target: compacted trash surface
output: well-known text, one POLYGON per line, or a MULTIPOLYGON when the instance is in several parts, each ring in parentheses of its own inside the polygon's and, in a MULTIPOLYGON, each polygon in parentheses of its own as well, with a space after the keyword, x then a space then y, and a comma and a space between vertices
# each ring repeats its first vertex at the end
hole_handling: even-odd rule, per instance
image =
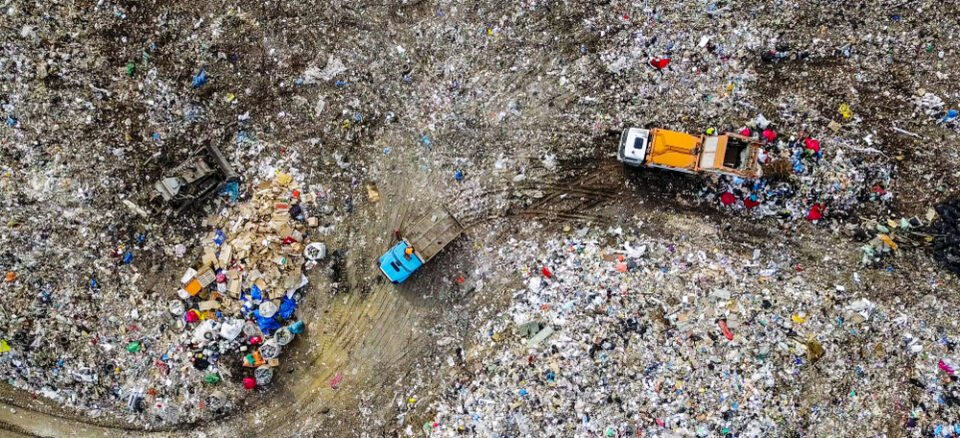
POLYGON ((0 436, 196 436, 635 437, 960 436, 958 273, 960 269, 960 93, 958 89, 960 8, 951 1, 754 2, 692 1, 392 1, 366 4, 337 1, 0 1, 0 436), (740 134, 757 144, 758 178, 623 165, 616 159, 621 132, 632 127, 701 135, 740 134), (436 224, 440 210, 455 217, 464 231, 402 283, 392 284, 380 271, 380 258, 420 220, 436 224))

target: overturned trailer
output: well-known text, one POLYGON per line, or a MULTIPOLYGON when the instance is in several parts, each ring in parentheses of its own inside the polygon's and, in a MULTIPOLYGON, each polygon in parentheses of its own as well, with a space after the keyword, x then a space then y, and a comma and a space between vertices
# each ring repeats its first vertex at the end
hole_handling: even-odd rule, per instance
POLYGON ((223 189, 227 184, 239 182, 239 177, 218 148, 208 143, 194 153, 180 164, 167 172, 165 177, 154 184, 154 191, 150 201, 151 209, 156 213, 163 212, 174 215, 178 215, 197 202, 207 198, 223 189))

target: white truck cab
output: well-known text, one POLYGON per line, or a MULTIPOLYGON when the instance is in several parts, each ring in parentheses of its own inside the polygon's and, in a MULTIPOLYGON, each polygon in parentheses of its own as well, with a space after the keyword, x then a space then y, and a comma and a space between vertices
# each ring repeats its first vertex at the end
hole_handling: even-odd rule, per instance
POLYGON ((633 127, 623 131, 621 137, 617 155, 618 161, 628 164, 639 166, 643 165, 646 156, 650 133, 648 129, 634 128, 633 127))

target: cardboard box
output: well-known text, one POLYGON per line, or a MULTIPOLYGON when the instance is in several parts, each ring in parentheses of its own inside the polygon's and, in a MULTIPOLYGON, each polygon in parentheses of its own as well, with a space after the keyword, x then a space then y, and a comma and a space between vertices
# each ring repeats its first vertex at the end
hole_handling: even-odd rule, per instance
POLYGON ((232 258, 232 246, 226 243, 221 246, 220 250, 220 254, 218 260, 218 267, 222 269, 230 267, 230 262, 232 258))
POLYGON ((211 284, 216 280, 216 276, 212 270, 208 267, 206 267, 197 273, 196 279, 202 287, 206 287, 211 284))
POLYGON ((203 301, 198 304, 199 310, 203 312, 211 310, 220 309, 220 303, 216 301, 212 300, 203 301))

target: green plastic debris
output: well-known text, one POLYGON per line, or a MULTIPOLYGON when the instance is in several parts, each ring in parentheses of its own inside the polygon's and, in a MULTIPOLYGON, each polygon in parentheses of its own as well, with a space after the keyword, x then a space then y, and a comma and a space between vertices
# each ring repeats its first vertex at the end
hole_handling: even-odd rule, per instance
POLYGON ((136 71, 136 67, 135 63, 131 62, 127 64, 126 69, 127 75, 132 77, 135 73, 136 71))
POLYGON ((126 350, 129 352, 134 353, 139 352, 142 346, 139 342, 135 341, 133 341, 126 346, 126 350))
POLYGON ((214 373, 209 373, 204 376, 204 381, 207 383, 214 384, 219 382, 220 378, 218 374, 214 373))

